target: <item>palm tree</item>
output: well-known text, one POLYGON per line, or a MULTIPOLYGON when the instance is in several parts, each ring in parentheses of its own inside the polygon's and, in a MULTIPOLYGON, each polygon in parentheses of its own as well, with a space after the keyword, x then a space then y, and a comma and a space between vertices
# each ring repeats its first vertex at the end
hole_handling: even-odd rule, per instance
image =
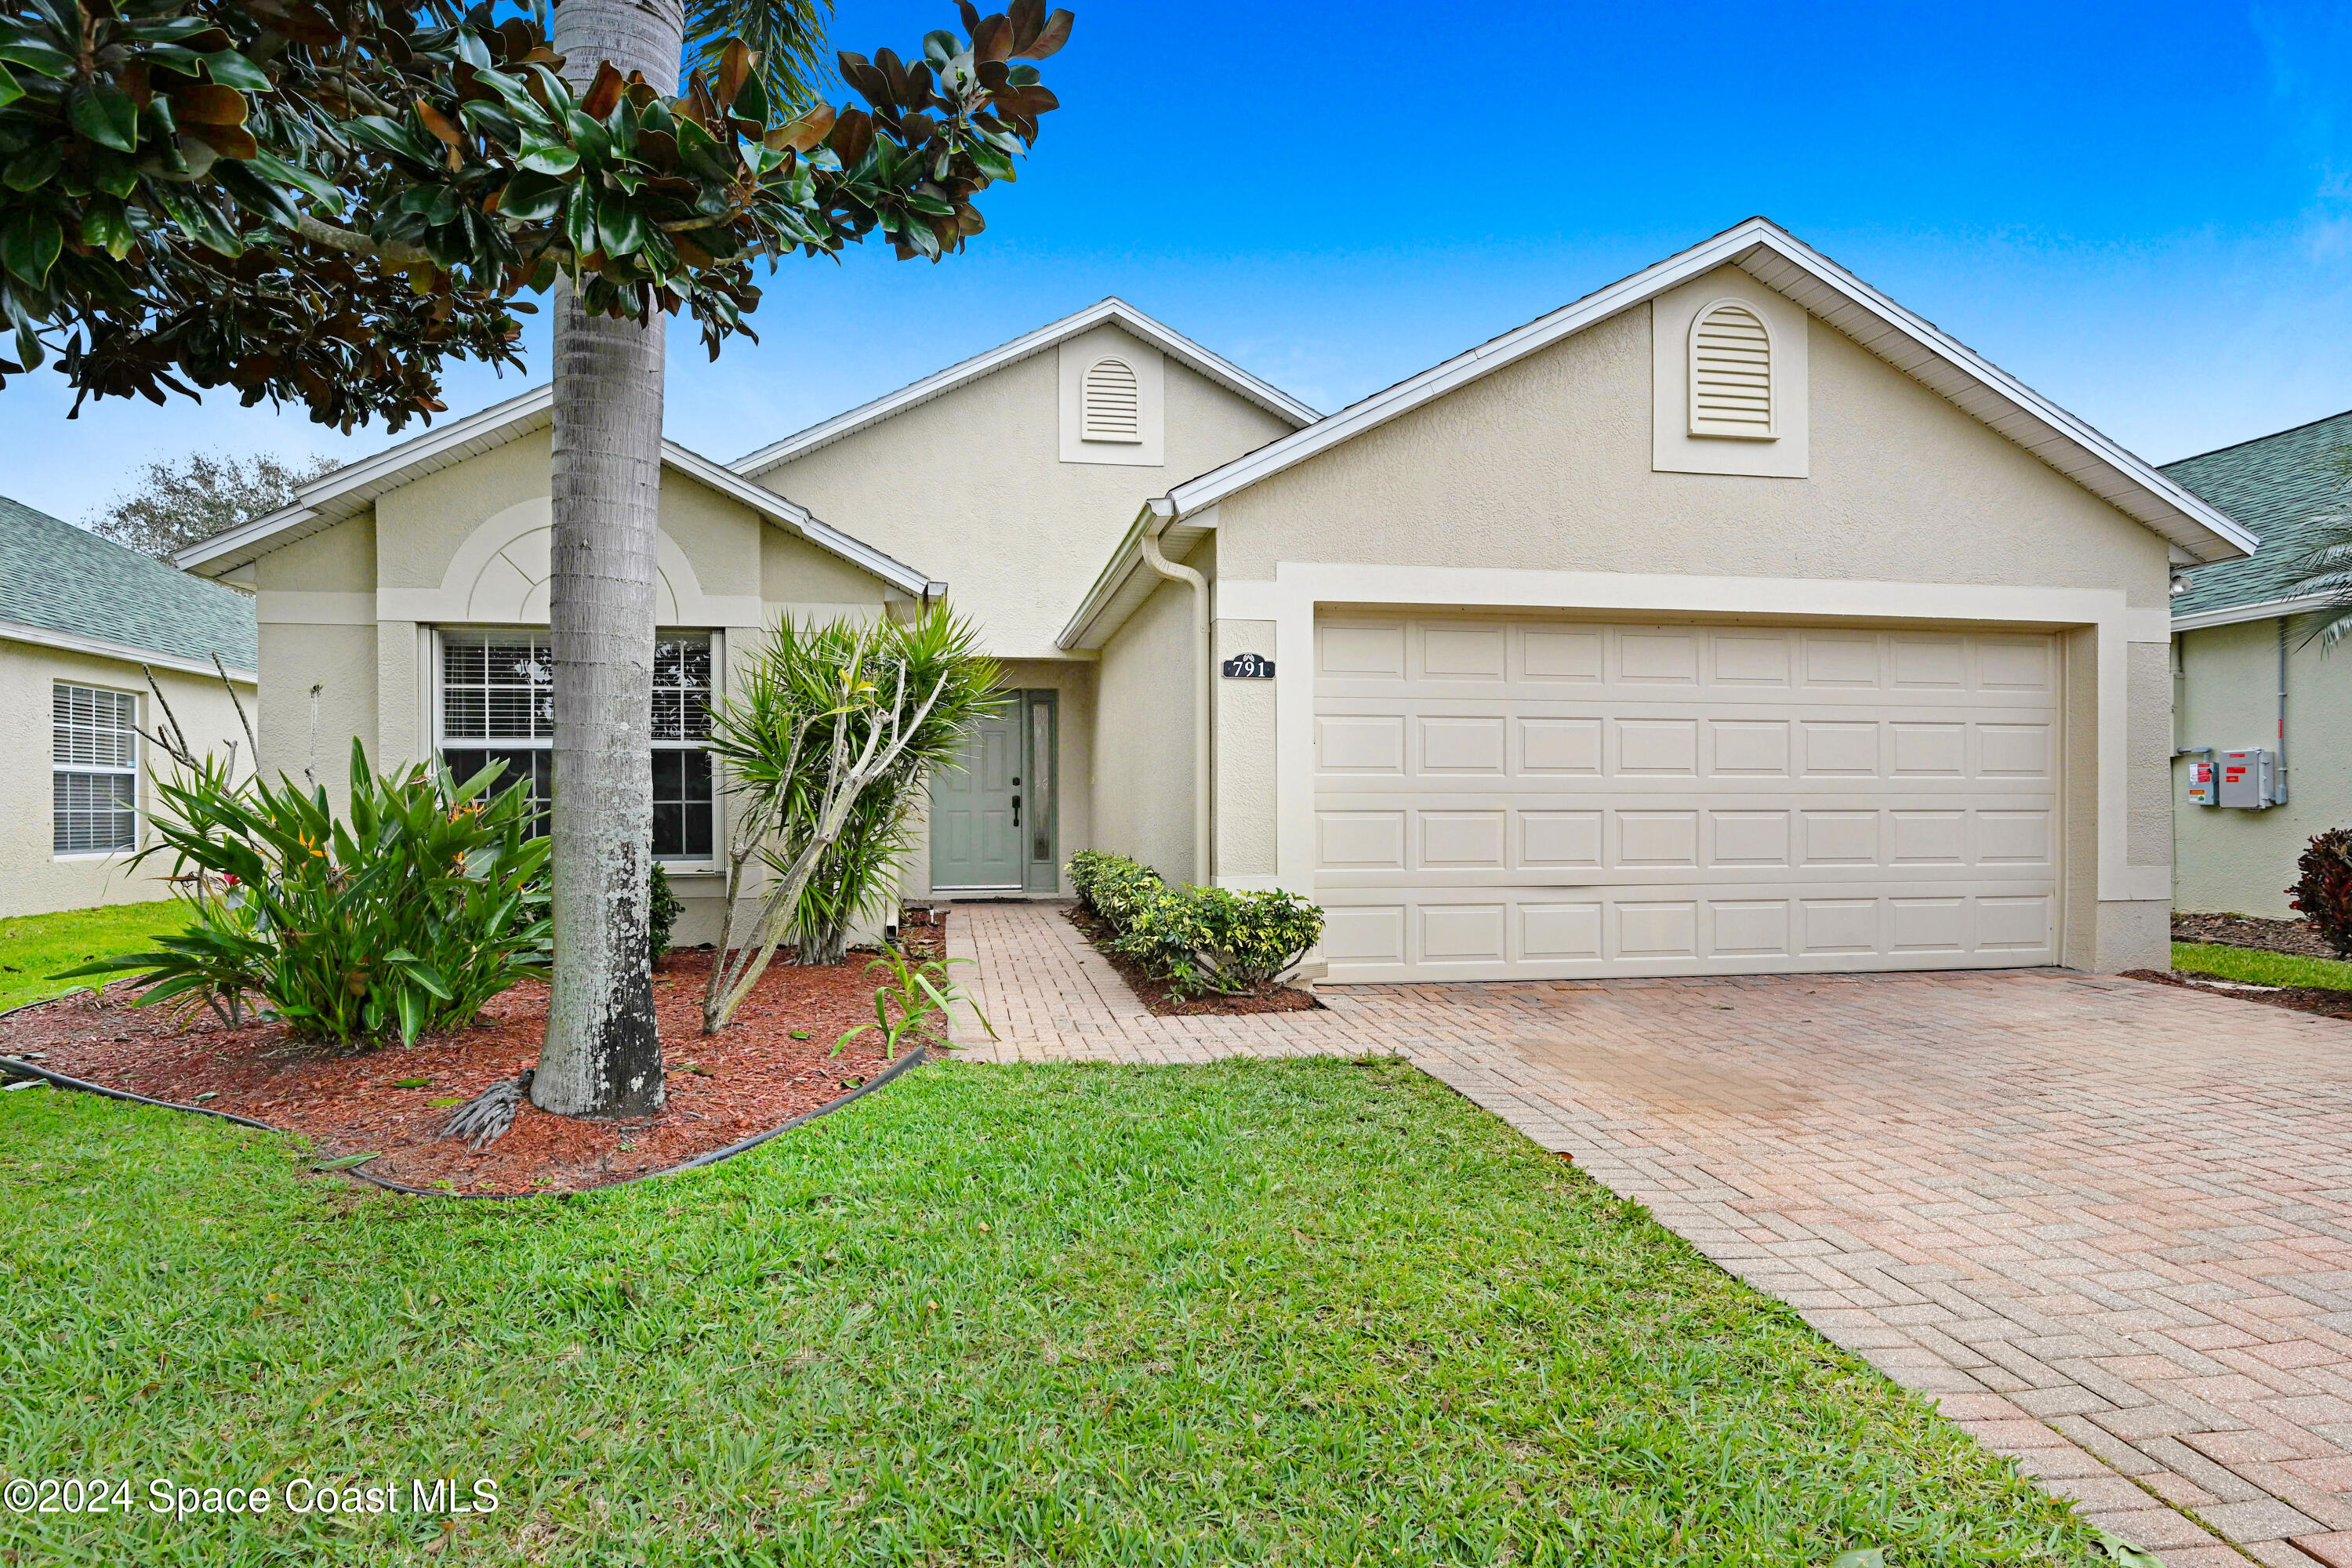
MULTIPOLYGON (((2332 651, 2338 642, 2352 635, 2352 508, 2315 521, 2322 526, 2317 543, 2292 562, 2292 569, 2300 574, 2285 590, 2290 598, 2318 597, 2325 603, 2309 616, 2305 642, 2318 641, 2325 651, 2332 651)), ((2333 462, 2337 470, 2352 481, 2352 445, 2337 451, 2333 462)))
MULTIPOLYGON (((651 704, 666 316, 656 311, 645 324, 587 312, 563 286, 554 309, 552 463, 553 558, 551 601, 555 733, 551 889, 557 942, 547 1036, 531 1084, 533 1102, 559 1114, 639 1115, 660 1108, 665 1089, 646 955, 651 845, 651 704)), ((761 72, 779 102, 807 99, 824 42, 822 0, 570 0, 554 10, 551 40, 570 80, 584 91, 602 62, 656 83, 677 81, 688 47, 713 56, 731 34, 762 50, 761 72)))

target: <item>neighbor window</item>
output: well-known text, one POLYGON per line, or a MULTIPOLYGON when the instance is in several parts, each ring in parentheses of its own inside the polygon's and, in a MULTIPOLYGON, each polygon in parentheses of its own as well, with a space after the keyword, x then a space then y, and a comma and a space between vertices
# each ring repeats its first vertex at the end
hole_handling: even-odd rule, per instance
MULTIPOLYGON (((441 633, 439 735, 441 755, 460 780, 495 762, 505 766, 504 780, 527 778, 543 822, 552 796, 552 664, 551 638, 543 632, 452 632, 441 633)), ((654 853, 658 859, 708 861, 714 854, 714 795, 710 763, 700 743, 708 736, 713 641, 706 633, 664 633, 656 645, 652 708, 654 853)))
POLYGON ((91 854, 127 851, 137 848, 137 700, 133 694, 58 682, 53 692, 53 847, 57 854, 91 854))

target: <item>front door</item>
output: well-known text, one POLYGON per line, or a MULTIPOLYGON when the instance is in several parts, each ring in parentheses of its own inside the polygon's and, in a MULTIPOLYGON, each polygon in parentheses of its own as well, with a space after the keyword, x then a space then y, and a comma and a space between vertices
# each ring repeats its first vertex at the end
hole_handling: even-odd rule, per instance
POLYGON ((1022 888, 1024 869, 1021 770, 1024 751, 1022 710, 1016 705, 1003 716, 982 721, 958 763, 937 771, 931 784, 930 841, 932 887, 937 889, 1022 888))

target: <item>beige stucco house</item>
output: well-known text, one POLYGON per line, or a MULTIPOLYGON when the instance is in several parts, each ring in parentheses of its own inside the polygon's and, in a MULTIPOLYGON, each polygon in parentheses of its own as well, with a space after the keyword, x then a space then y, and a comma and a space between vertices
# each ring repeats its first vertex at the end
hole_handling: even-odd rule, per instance
MULTIPOLYGON (((775 617, 945 601, 978 622, 1019 700, 935 786, 908 890, 1047 896, 1075 848, 1120 849, 1188 880, 1307 893, 1330 911, 1321 962, 1334 979, 1447 979, 2163 963, 2171 883, 2168 586, 2176 565, 2243 556, 2254 541, 2231 519, 1772 225, 1758 218, 1326 418, 1118 300, 1109 300, 719 468, 674 447, 662 522, 666 679, 717 693, 775 617)), ((366 733, 387 753, 484 751, 498 712, 528 710, 529 633, 545 623, 547 478, 542 392, 323 479, 289 511, 182 557, 258 591, 267 754, 303 751, 308 686, 321 679, 321 749, 366 733)), ((680 736, 667 858, 691 899, 693 812, 724 812, 680 736)))
POLYGON ((14 739, 0 772, 0 918, 164 898, 169 864, 131 862, 151 842, 157 779, 173 763, 150 742, 173 719, 193 749, 235 759, 242 775, 253 761, 236 707, 253 708, 257 631, 250 600, 17 502, 0 498, 0 731, 14 739))

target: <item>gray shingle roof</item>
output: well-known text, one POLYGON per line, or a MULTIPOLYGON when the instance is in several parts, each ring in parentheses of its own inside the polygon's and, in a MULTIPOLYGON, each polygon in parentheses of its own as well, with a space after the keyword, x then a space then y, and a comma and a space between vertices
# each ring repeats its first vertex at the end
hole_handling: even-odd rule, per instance
POLYGON ((2173 615, 2187 616, 2268 602, 2288 596, 2289 585, 2298 574, 2293 563, 2316 544, 2328 517, 2352 507, 2352 475, 2343 464, 2352 457, 2352 410, 2300 426, 2166 465, 2161 471, 2258 534, 2261 545, 2250 558, 2194 567, 2189 572, 2190 589, 2172 600, 2173 615))
POLYGON ((258 663, 255 604, 240 592, 206 581, 11 500, 0 496, 0 620, 125 645, 151 652, 207 663, 215 652, 230 667, 253 671, 258 663))

